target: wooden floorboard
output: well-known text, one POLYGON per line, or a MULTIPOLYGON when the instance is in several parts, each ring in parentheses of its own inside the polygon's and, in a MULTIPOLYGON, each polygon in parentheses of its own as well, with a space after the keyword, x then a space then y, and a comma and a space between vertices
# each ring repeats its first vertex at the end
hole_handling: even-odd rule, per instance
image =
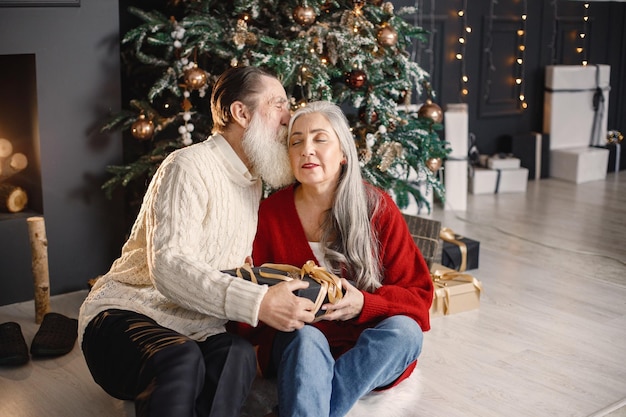
MULTIPOLYGON (((558 416, 583 417, 622 416, 626 402, 626 172, 608 175, 606 180, 577 185, 553 179, 529 181, 527 193, 468 196, 468 210, 463 212, 447 210, 438 205, 430 216, 456 232, 480 242, 480 266, 470 272, 482 281, 484 288, 479 309, 449 316, 433 318, 431 330, 426 334, 419 366, 423 380, 423 392, 414 416, 457 417, 543 417, 558 416)), ((130 404, 112 399, 91 380, 79 350, 76 346, 69 355, 50 360, 33 360, 19 369, 0 368, 0 416, 23 417, 57 416, 62 417, 132 417, 134 413, 130 404)), ((0 307, 0 322, 16 321, 21 324, 28 344, 37 330, 32 302, 0 307)), ((53 297, 52 310, 75 318, 85 291, 53 297)))

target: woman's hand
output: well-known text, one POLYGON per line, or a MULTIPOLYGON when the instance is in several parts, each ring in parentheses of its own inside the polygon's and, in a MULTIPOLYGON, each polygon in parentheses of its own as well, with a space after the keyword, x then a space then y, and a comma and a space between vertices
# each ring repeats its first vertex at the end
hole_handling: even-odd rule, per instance
POLYGON ((342 286, 346 291, 342 299, 335 304, 328 303, 323 305, 321 309, 327 312, 319 318, 323 320, 338 320, 345 321, 358 316, 362 310, 364 302, 364 297, 361 291, 349 283, 349 281, 344 278, 341 279, 342 286))

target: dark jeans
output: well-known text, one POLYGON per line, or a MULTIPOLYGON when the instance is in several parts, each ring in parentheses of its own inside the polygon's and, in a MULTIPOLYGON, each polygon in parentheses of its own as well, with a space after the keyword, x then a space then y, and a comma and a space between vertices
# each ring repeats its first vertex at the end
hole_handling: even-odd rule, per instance
POLYGON ((111 396, 125 400, 135 400, 136 417, 238 417, 249 392, 256 373, 256 359, 253 347, 240 337, 229 333, 217 334, 200 343, 160 325, 147 316, 125 310, 108 310, 101 313, 89 323, 84 334, 82 347, 87 364, 95 381, 111 396))

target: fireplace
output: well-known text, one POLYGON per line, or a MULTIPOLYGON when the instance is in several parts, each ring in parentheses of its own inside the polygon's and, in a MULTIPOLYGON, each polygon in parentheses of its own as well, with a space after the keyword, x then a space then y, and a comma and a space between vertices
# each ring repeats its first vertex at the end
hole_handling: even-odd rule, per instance
POLYGON ((31 250, 27 222, 27 217, 40 216, 45 219, 51 296, 87 288, 87 281, 105 272, 119 253, 125 233, 125 222, 123 192, 108 200, 100 187, 107 179, 105 167, 122 162, 122 142, 120 133, 102 134, 99 128, 110 112, 118 112, 121 104, 119 38, 119 0, 80 1, 72 0, 47 0, 44 8, 39 1, 12 7, 14 0, 0 5, 0 126, 0 137, 11 143, 11 153, 22 153, 28 162, 25 168, 0 182, 22 187, 29 200, 24 210, 15 213, 0 210, 0 306, 33 299, 33 280, 31 250), (70 1, 77 7, 64 7, 70 1))
POLYGON ((36 67, 36 54, 20 54, 18 55, 0 55, 0 221, 43 213, 37 102, 36 67), (19 191, 19 197, 15 196, 19 191))

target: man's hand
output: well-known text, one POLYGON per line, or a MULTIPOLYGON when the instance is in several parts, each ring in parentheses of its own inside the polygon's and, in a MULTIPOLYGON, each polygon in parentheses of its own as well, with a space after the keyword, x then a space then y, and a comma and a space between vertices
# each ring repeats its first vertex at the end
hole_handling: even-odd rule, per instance
POLYGON ((358 316, 361 312, 364 304, 364 297, 362 292, 352 285, 345 278, 341 278, 342 288, 347 289, 342 299, 335 304, 328 303, 323 305, 321 309, 327 312, 319 318, 323 320, 339 320, 343 321, 351 319, 358 316))
POLYGON ((301 289, 308 288, 309 282, 296 279, 271 286, 261 302, 259 313, 259 320, 272 327, 280 331, 289 332, 301 328, 307 323, 312 323, 316 316, 313 312, 315 305, 311 300, 297 296, 292 292, 301 289))

